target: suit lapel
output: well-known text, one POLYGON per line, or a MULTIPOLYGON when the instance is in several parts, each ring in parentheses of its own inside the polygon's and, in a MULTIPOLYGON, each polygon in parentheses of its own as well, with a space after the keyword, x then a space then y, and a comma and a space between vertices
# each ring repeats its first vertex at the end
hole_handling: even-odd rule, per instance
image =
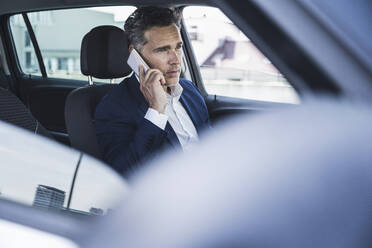
POLYGON ((167 122, 165 130, 167 134, 167 140, 176 148, 180 147, 181 145, 177 136, 175 132, 169 123, 170 122, 167 122))
MULTIPOLYGON (((139 83, 137 79, 134 74, 128 79, 127 85, 131 93, 137 103, 137 107, 139 111, 140 116, 143 117, 146 113, 149 107, 147 100, 144 97, 141 91, 140 90, 139 83)), ((175 147, 180 147, 180 143, 178 139, 176 134, 173 129, 170 125, 168 121, 166 125, 165 131, 167 134, 167 140, 175 147)), ((142 121, 142 119, 138 121, 142 121)))
POLYGON ((200 124, 200 119, 198 115, 195 110, 198 107, 196 107, 192 97, 190 95, 186 90, 183 90, 182 94, 180 98, 180 101, 183 106, 191 119, 197 131, 199 132, 200 124))

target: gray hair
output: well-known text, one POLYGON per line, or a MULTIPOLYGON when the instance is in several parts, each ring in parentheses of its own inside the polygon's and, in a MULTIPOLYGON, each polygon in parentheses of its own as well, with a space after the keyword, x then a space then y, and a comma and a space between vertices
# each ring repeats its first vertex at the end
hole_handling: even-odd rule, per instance
POLYGON ((138 51, 141 51, 144 45, 148 42, 144 36, 145 31, 155 26, 163 27, 168 26, 174 24, 180 29, 180 12, 176 10, 172 9, 153 6, 147 6, 136 9, 127 19, 124 25, 124 30, 128 37, 129 43, 133 45, 138 51))

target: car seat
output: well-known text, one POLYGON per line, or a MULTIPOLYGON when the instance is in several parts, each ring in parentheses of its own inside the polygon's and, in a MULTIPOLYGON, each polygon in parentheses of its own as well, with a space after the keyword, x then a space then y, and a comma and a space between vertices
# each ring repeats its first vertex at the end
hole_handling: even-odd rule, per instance
POLYGON ((127 65, 126 61, 129 55, 128 48, 128 40, 123 30, 114 26, 99 26, 94 28, 83 37, 81 48, 81 68, 82 74, 88 76, 89 85, 73 90, 66 99, 65 114, 66 125, 72 147, 91 155, 99 159, 103 159, 97 141, 94 124, 94 118, 95 108, 105 94, 111 89, 118 85, 112 84, 93 85, 93 78, 106 79, 111 79, 120 78, 128 75, 131 71, 130 67, 127 65))
POLYGON ((31 113, 18 97, 8 90, 0 87, 0 120, 7 122, 20 127, 28 130, 36 134, 39 134, 49 138, 52 138, 48 131, 35 119, 31 113))

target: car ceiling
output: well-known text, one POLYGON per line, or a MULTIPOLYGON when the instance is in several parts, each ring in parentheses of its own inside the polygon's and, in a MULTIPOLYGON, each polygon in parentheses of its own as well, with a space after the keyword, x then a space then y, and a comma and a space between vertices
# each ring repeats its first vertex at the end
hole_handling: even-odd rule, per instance
POLYGON ((207 0, 141 0, 135 0, 137 1, 129 0, 65 0, 5 0, 1 0, 0 15, 7 14, 18 13, 20 12, 52 9, 69 8, 79 7, 100 6, 123 5, 134 5, 138 6, 147 5, 178 6, 185 5, 214 5, 207 0))

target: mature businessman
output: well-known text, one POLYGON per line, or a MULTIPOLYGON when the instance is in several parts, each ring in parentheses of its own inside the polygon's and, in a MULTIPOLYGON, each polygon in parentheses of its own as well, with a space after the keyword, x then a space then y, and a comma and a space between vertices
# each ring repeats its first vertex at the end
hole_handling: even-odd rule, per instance
POLYGON ((209 127, 209 120, 207 108, 203 98, 191 81, 180 78, 183 43, 180 34, 180 21, 178 13, 171 9, 156 7, 142 7, 133 12, 125 22, 124 30, 129 40, 129 51, 136 50, 151 68, 145 72, 143 66, 139 66, 139 78, 134 74, 129 78, 125 79, 105 96, 97 107, 95 114, 95 122, 97 138, 105 161, 121 174, 127 176, 146 160, 153 157, 161 151, 180 148, 187 150, 198 140, 199 134, 202 130, 209 127))

